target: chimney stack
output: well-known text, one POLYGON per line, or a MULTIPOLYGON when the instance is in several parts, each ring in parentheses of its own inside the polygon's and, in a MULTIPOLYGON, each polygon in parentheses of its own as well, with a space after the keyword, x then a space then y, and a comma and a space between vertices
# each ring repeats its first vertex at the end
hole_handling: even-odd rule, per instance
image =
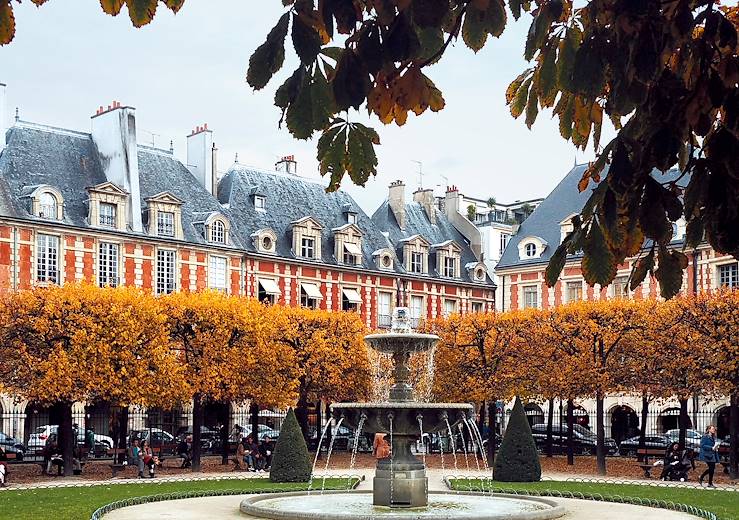
POLYGON ((424 209, 431 223, 436 225, 436 214, 435 201, 433 191, 433 189, 426 189, 420 188, 412 194, 414 202, 418 202, 424 209))
POLYGON ((391 209, 400 228, 401 229, 405 229, 405 190, 404 192, 405 185, 402 180, 396 180, 389 185, 389 193, 388 202, 391 209))
POLYGON ((209 130, 206 122, 202 126, 198 126, 187 136, 187 165, 191 172, 200 183, 203 186, 212 194, 216 193, 216 186, 214 162, 214 153, 215 147, 213 141, 213 132, 209 130))
POLYGON ((143 231, 139 178, 138 155, 135 116, 135 108, 121 105, 118 101, 113 101, 106 110, 101 104, 92 118, 92 138, 96 146, 103 165, 105 175, 107 180, 114 183, 129 193, 129 198, 127 206, 127 223, 132 231, 139 232, 143 231))
POLYGON ((278 172, 291 174, 296 175, 297 173, 297 162, 295 159, 294 155, 287 155, 289 156, 284 156, 275 164, 275 168, 278 172))
POLYGON ((6 84, 0 82, 0 152, 2 152, 6 145, 6 113, 5 109, 6 105, 6 84))

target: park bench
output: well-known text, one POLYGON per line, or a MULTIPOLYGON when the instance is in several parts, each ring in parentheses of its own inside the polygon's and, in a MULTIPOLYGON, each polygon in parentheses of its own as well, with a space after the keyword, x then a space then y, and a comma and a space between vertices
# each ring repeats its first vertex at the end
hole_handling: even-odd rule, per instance
POLYGON ((723 445, 718 448, 719 459, 719 463, 723 466, 723 473, 728 474, 730 473, 729 469, 730 467, 730 451, 729 446, 723 445))
POLYGON ((123 464, 118 462, 118 456, 122 454, 125 456, 127 450, 124 448, 112 448, 107 450, 108 455, 112 455, 112 461, 109 465, 111 469, 112 474, 112 478, 115 478, 119 472, 125 470, 127 466, 127 462, 124 458, 123 464))
POLYGON ((665 451, 662 449, 648 448, 641 448, 636 451, 638 456, 642 457, 642 461, 638 465, 644 472, 645 478, 651 478, 651 472, 654 467, 650 462, 650 458, 663 458, 665 455, 665 451))

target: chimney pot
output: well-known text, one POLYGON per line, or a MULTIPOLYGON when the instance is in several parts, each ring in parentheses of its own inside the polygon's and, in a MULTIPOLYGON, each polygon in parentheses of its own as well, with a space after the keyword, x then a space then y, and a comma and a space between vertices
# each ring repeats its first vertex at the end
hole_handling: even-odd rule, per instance
POLYGON ((208 128, 208 124, 206 123, 204 123, 204 129, 207 130, 208 128))

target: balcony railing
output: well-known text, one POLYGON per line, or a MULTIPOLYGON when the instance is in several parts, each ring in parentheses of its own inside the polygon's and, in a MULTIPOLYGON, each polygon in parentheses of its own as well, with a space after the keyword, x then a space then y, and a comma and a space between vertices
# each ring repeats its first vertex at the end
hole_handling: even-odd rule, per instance
POLYGON ((391 326, 392 320, 392 316, 391 315, 383 314, 379 314, 378 317, 378 328, 390 328, 391 326))

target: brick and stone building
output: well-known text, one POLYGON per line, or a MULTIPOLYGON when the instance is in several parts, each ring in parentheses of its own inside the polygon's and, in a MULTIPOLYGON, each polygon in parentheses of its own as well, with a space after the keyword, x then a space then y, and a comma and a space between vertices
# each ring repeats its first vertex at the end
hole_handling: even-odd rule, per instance
MULTIPOLYGON (((81 132, 17 120, 7 131, 0 129, 0 291, 17 291, 45 285, 84 281, 106 286, 131 285, 160 294, 211 289, 286 305, 301 305, 330 310, 358 311, 369 328, 388 327, 394 306, 412 305, 419 320, 449 312, 494 310, 494 285, 473 247, 438 210, 424 212, 418 200, 405 205, 408 224, 405 235, 396 231, 401 214, 381 215, 383 206, 371 219, 346 192, 325 193, 323 182, 300 177, 293 157, 284 157, 273 172, 258 170, 235 163, 218 179, 213 131, 205 125, 196 127, 188 136, 186 165, 174 156, 173 151, 146 146, 137 142, 135 109, 116 102, 99 108, 91 119, 91 132, 81 132)), ((0 396, 0 431, 23 437, 27 402, 15 403, 11 396, 0 396)), ((390 198, 398 204, 397 184, 390 187, 390 198)))
MULTIPOLYGON (((495 270, 502 309, 511 310, 526 308, 549 308, 579 300, 596 300, 616 298, 659 298, 658 282, 649 276, 633 291, 628 288, 628 281, 635 259, 629 259, 620 266, 613 282, 608 287, 590 287, 583 278, 581 267, 582 254, 569 255, 559 280, 554 287, 547 287, 545 280, 545 269, 552 255, 563 239, 572 229, 571 217, 579 214, 590 194, 590 189, 580 193, 577 185, 588 165, 576 165, 520 226, 516 234, 512 236, 495 270)), ((690 263, 683 276, 682 292, 695 293, 723 286, 739 287, 739 265, 734 257, 717 253, 705 242, 694 249, 686 249, 690 263)), ((698 397, 689 403, 691 420, 698 429, 710 423, 718 424, 720 436, 728 434, 728 400, 704 402, 703 398, 698 397)), ((639 397, 626 395, 614 395, 607 398, 606 409, 610 419, 606 420, 607 433, 611 433, 611 424, 627 417, 632 421, 641 414, 641 401, 639 397)), ((659 432, 676 427, 677 401, 667 401, 658 406, 662 413, 654 418, 649 430, 659 432)), ((673 227, 672 247, 684 248, 685 222, 681 218, 673 227)), ((676 169, 663 174, 655 173, 662 182, 680 177, 676 169)), ((583 412, 596 409, 592 402, 583 401, 583 412)), ((540 408, 536 420, 544 420, 545 414, 540 408)))

